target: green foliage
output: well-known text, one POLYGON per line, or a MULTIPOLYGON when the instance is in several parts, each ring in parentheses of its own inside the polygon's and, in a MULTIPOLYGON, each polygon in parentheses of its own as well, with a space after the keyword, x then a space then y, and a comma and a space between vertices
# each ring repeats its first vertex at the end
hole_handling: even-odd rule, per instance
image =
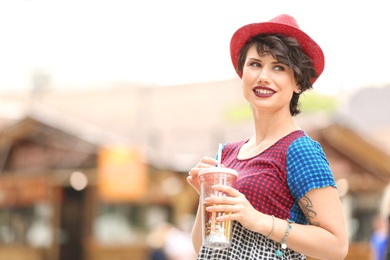
POLYGON ((251 109, 250 108, 249 104, 245 103, 246 104, 241 104, 237 106, 233 107, 226 112, 226 116, 229 122, 230 121, 234 122, 241 121, 246 121, 251 119, 252 117, 251 109))
POLYGON ((302 113, 315 112, 325 112, 332 113, 336 111, 337 105, 337 101, 335 97, 334 96, 324 95, 314 91, 308 91, 301 95, 300 99, 301 109, 302 113))
MULTIPOLYGON (((333 96, 324 95, 314 91, 308 91, 300 96, 300 106, 302 113, 319 112, 323 112, 332 113, 336 110, 337 102, 336 98, 333 96)), ((252 119, 251 109, 247 103, 241 104, 231 108, 225 114, 228 121, 236 122, 239 121, 246 121, 252 119)))

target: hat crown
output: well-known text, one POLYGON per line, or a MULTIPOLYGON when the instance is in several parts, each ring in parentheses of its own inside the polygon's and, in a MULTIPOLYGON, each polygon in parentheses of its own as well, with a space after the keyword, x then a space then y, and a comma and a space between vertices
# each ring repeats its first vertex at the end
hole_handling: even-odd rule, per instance
POLYGON ((269 22, 274 23, 284 24, 290 26, 294 27, 298 29, 299 29, 299 27, 297 21, 291 16, 286 14, 282 14, 270 20, 269 22))
MULTIPOLYGON (((296 20, 291 16, 286 14, 282 14, 272 19, 267 22, 253 23, 245 25, 237 30, 233 35, 230 44, 230 50, 231 58, 234 68, 239 76, 240 77, 243 75, 238 70, 238 56, 241 49, 246 43, 248 40, 256 35, 263 34, 278 34, 295 38, 299 43, 304 51, 312 61, 314 67, 318 78, 324 69, 324 55, 320 46, 308 35, 300 29, 296 20)), ((312 78, 311 83, 315 82, 317 78, 312 78)))

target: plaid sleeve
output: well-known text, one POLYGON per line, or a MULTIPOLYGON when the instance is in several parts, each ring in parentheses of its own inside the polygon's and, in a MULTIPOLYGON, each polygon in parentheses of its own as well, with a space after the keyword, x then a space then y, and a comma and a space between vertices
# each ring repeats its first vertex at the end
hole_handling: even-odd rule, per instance
POLYGON ((336 184, 328 162, 322 148, 319 143, 313 140, 307 135, 306 136, 299 138, 292 143, 287 152, 287 181, 292 194, 296 200, 298 200, 313 188, 320 188, 328 186, 336 187, 336 184))

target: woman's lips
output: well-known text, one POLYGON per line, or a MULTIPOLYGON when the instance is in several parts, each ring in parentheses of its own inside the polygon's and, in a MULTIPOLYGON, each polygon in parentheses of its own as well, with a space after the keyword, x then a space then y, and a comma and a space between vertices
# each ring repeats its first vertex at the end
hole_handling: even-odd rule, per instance
POLYGON ((253 90, 254 94, 259 97, 264 98, 270 97, 277 92, 275 92, 275 91, 267 87, 257 86, 258 87, 254 87, 253 90))

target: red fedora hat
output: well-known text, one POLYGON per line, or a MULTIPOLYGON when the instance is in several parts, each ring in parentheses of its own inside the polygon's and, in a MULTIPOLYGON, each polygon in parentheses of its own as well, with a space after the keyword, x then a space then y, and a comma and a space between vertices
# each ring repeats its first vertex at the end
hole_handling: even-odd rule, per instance
MULTIPOLYGON (((237 70, 238 55, 241 49, 250 38, 259 34, 281 34, 290 37, 296 38, 302 47, 304 52, 311 58, 318 77, 321 74, 324 68, 324 55, 320 47, 313 39, 300 29, 295 19, 291 15, 283 14, 272 19, 268 22, 254 23, 246 25, 240 28, 233 34, 230 45, 230 50, 232 62, 235 69, 240 77, 242 76, 237 70)), ((313 78, 311 82, 314 83, 317 78, 313 78)))

